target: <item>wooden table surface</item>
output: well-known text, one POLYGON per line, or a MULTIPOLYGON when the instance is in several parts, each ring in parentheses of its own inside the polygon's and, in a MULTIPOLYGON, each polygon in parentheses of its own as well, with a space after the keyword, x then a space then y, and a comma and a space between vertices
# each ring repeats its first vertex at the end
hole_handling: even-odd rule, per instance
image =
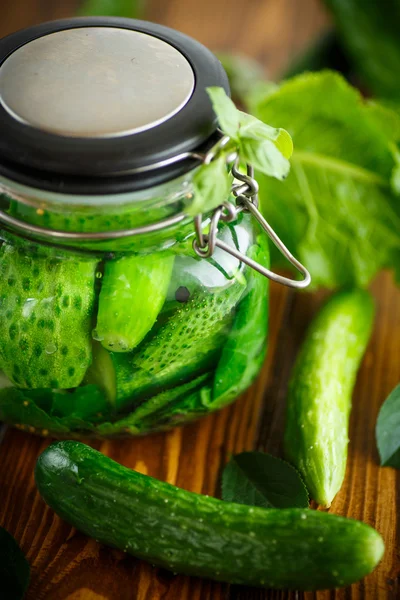
MULTIPOLYGON (((349 588, 331 592, 303 593, 271 592, 221 584, 199 579, 173 575, 98 544, 72 529, 46 507, 36 492, 33 479, 35 459, 48 443, 33 436, 9 429, 4 431, 0 445, 0 521, 19 541, 32 567, 32 578, 27 600, 262 600, 270 599, 323 600, 400 599, 399 564, 400 521, 395 507, 400 501, 400 476, 392 469, 379 467, 374 435, 375 422, 381 403, 400 378, 400 291, 395 288, 389 274, 382 274, 371 288, 379 306, 375 330, 360 372, 355 392, 351 423, 348 467, 345 482, 331 508, 331 512, 360 519, 376 527, 384 537, 386 548, 384 560, 373 574, 349 588)), ((322 295, 298 293, 273 285, 271 295, 269 356, 258 380, 234 405, 201 421, 170 432, 130 441, 98 443, 96 447, 122 464, 196 492, 219 496, 221 470, 231 453, 254 448, 277 454, 281 452, 287 381, 294 358, 305 329, 321 302, 322 295)), ((327 18, 315 0, 152 0, 148 9, 147 18, 175 27, 192 35, 213 49, 233 49, 245 52, 262 60, 272 77, 281 72, 290 58, 327 25, 327 18)), ((41 21, 72 15, 78 2, 74 0, 55 2, 48 0, 2 0, 0 7, 0 36, 41 21)))

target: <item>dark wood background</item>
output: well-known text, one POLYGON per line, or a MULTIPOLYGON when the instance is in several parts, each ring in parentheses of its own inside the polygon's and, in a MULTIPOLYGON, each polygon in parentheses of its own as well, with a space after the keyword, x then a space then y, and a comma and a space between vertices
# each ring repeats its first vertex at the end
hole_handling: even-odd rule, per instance
MULTIPOLYGON (((371 288, 379 306, 375 330, 361 369, 354 396, 347 475, 342 489, 330 508, 332 512, 360 519, 376 527, 386 540, 385 559, 373 574, 349 588, 331 592, 303 593, 271 592, 244 588, 173 575, 98 544, 72 529, 48 510, 34 489, 33 470, 36 457, 48 442, 14 430, 5 430, 0 446, 0 521, 19 541, 32 567, 32 581, 26 600, 342 600, 381 599, 394 600, 400 598, 399 559, 400 524, 396 507, 400 501, 400 477, 394 470, 379 468, 374 432, 377 413, 383 400, 400 379, 400 292, 394 286, 390 274, 382 274, 371 288)), ((98 443, 96 447, 122 464, 196 492, 218 495, 220 472, 230 453, 255 448, 279 454, 281 450, 286 388, 291 366, 306 327, 321 302, 323 296, 297 293, 272 285, 269 356, 258 381, 236 404, 199 422, 171 432, 131 441, 98 443)), ((273 77, 280 73, 288 63, 311 39, 328 26, 328 19, 316 0, 148 0, 147 18, 176 28, 195 37, 213 49, 238 50, 262 60, 268 73, 273 77)), ((77 0, 0 0, 0 36, 39 22, 72 15, 78 4, 77 0)))

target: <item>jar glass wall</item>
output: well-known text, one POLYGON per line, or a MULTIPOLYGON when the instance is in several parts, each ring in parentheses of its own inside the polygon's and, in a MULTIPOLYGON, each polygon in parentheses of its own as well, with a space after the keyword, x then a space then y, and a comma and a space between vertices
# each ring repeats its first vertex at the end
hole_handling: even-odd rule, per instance
MULTIPOLYGON (((193 251, 193 221, 188 218, 173 226, 153 233, 97 242, 56 245, 21 237, 10 231, 2 230, 0 252, 0 366, 1 370, 0 419, 27 431, 58 437, 117 437, 142 434, 171 427, 220 408, 232 401, 251 384, 260 369, 266 350, 268 279, 218 248, 210 259, 201 259, 193 251)), ((192 199, 190 175, 146 191, 115 197, 73 197, 35 191, 3 181, 2 209, 32 225, 67 231, 116 231, 169 218, 186 210, 192 199)), ((268 251, 266 239, 248 214, 241 213, 234 225, 220 223, 218 235, 224 242, 267 267, 268 251)))

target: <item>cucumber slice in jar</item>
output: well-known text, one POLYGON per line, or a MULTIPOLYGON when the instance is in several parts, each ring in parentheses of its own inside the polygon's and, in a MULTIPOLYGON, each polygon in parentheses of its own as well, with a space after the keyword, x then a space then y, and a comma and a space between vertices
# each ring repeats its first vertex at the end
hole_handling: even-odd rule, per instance
POLYGON ((96 433, 101 436, 128 434, 133 435, 142 434, 171 427, 173 425, 174 419, 170 416, 175 414, 175 407, 188 399, 201 395, 202 391, 207 385, 211 378, 208 372, 184 384, 164 391, 151 397, 135 408, 131 413, 116 421, 100 423, 96 428, 96 433), (171 424, 166 422, 171 420, 171 424))
POLYGON ((22 388, 54 388, 66 389, 79 386, 91 361, 91 317, 95 294, 94 288, 97 259, 57 253, 45 247, 23 242, 10 236, 0 249, 0 353, 2 370, 15 386, 22 388))
POLYGON ((158 254, 126 256, 106 262, 99 300, 99 304, 96 329, 94 335, 106 349, 115 352, 131 352, 144 338, 153 326, 165 301, 173 266, 174 257, 168 254, 156 253, 158 254))
POLYGON ((114 407, 116 399, 116 377, 113 362, 110 353, 98 342, 94 340, 93 342, 92 351, 93 360, 85 376, 83 383, 87 385, 93 385, 97 386, 107 400, 110 407, 114 407))
MULTIPOLYGON (((247 281, 247 289, 238 306, 230 333, 222 352, 215 374, 213 392, 212 410, 222 407, 235 398, 251 384, 257 375, 266 355, 267 346, 266 341, 268 330, 268 299, 269 281, 265 276, 248 267, 245 272, 247 281)), ((257 238, 257 243, 249 248, 248 256, 266 268, 269 268, 269 255, 268 242, 265 235, 260 234, 257 238)))
POLYGON ((113 354, 117 380, 117 397, 119 402, 132 397, 154 393, 168 387, 179 385, 208 370, 215 365, 220 347, 222 346, 231 328, 234 310, 246 288, 245 280, 238 271, 238 277, 228 286, 219 290, 200 290, 191 297, 188 302, 176 309, 166 323, 133 355, 113 354))

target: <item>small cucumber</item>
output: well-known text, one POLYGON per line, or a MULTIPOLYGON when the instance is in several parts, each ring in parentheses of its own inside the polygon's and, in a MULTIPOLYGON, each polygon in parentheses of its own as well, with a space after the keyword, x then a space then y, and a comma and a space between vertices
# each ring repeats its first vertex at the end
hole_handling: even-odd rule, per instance
POLYGON ((368 292, 361 290, 341 292, 331 297, 319 313, 309 329, 296 363, 289 388, 285 437, 285 448, 286 456, 301 473, 312 498, 322 505, 328 507, 341 487, 345 473, 347 456, 349 416, 351 408, 351 397, 357 372, 368 342, 373 324, 374 308, 372 299, 368 292))
POLYGON ((0 361, 2 370, 18 388, 71 388, 79 386, 91 361, 91 322, 95 293, 95 275, 97 259, 57 254, 51 249, 15 240, 10 243, 5 242, 0 249, 0 361))
POLYGON ((95 336, 105 348, 114 352, 130 352, 140 343, 153 326, 164 303, 168 289, 172 271, 174 256, 157 253, 150 255, 141 255, 125 256, 115 260, 111 260, 106 263, 99 300, 97 323, 95 336))
POLYGON ((317 511, 297 509, 265 509, 226 502, 180 489, 124 467, 93 449, 79 442, 66 441, 52 444, 39 456, 35 472, 36 485, 44 500, 57 514, 79 530, 99 541, 176 572, 240 584, 304 590, 333 588, 350 584, 371 572, 382 557, 384 548, 382 538, 374 529, 360 522, 317 511))

